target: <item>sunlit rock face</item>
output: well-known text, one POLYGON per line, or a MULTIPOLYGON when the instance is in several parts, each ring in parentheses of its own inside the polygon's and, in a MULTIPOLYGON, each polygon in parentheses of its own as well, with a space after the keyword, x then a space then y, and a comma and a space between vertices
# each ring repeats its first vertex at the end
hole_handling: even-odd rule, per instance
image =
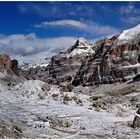
POLYGON ((13 74, 18 74, 18 61, 16 60, 11 60, 9 55, 5 54, 0 54, 0 72, 6 74, 12 75, 13 74))
POLYGON ((74 85, 85 84, 107 84, 117 82, 121 82, 126 81, 131 79, 137 74, 140 72, 140 36, 139 38, 140 31, 139 24, 138 27, 125 31, 122 32, 119 36, 115 36, 109 39, 100 40, 95 43, 93 48, 96 48, 95 54, 91 59, 87 60, 86 59, 84 64, 75 77, 75 79, 73 83, 74 85), (136 28, 137 30, 135 34, 135 32, 136 28), (131 35, 128 34, 133 34, 131 35))
POLYGON ((87 41, 83 38, 79 38, 76 43, 69 49, 65 52, 61 52, 57 55, 53 57, 52 58, 50 65, 47 68, 47 69, 49 72, 49 77, 48 82, 50 82, 54 83, 59 84, 68 80, 69 81, 74 78, 76 74, 79 70, 82 64, 87 58, 92 56, 95 53, 93 49, 92 48, 92 44, 87 43, 87 41))
POLYGON ((9 68, 10 70, 10 60, 11 62, 9 55, 3 54, 1 54, 0 57, 0 72, 3 72, 8 70, 9 68))

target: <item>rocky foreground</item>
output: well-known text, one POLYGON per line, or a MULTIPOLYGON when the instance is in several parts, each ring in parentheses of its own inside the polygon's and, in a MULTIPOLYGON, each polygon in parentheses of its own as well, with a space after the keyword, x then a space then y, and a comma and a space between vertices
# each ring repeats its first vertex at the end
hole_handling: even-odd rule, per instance
POLYGON ((139 138, 140 136, 140 123, 139 112, 136 113, 139 107, 140 95, 140 90, 139 86, 140 82, 132 83, 128 83, 108 85, 102 85, 98 87, 94 86, 88 87, 81 87, 83 86, 74 87, 72 92, 65 92, 61 87, 53 85, 48 84, 38 80, 28 80, 18 84, 14 86, 9 86, 1 82, 0 85, 0 138, 139 138))
POLYGON ((52 85, 39 80, 27 80, 22 74, 21 76, 17 66, 12 67, 14 62, 6 55, 0 55, 1 65, 2 71, 0 77, 0 138, 139 138, 140 124, 140 113, 138 109, 140 108, 140 97, 139 76, 134 78, 134 80, 128 81, 123 83, 109 84, 98 85, 88 86, 79 86, 75 87, 69 84, 52 85))
POLYGON ((88 43, 85 39, 81 38, 69 49, 65 52, 62 52, 52 58, 49 64, 40 66, 23 69, 18 66, 18 60, 11 60, 8 55, 0 55, 0 138, 132 138, 140 138, 140 78, 140 39, 139 35, 140 31, 140 24, 138 26, 132 29, 124 31, 121 34, 108 39, 99 40, 93 44, 88 43))

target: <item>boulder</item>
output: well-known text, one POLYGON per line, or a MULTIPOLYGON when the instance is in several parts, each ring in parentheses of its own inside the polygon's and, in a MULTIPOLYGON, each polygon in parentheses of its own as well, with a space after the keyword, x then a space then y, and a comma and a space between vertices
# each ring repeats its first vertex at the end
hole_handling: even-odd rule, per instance
POLYGON ((70 83, 64 83, 60 84, 60 87, 63 92, 71 92, 73 88, 73 85, 70 83))
POLYGON ((49 83, 44 83, 41 88, 42 90, 47 92, 48 91, 51 89, 51 85, 47 84, 49 83))

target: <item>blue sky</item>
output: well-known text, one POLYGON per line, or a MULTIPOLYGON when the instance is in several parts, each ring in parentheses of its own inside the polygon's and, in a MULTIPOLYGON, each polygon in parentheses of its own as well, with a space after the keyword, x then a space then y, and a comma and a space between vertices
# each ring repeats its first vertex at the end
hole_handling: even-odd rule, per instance
POLYGON ((93 40, 107 36, 119 33, 124 29, 130 28, 140 23, 140 2, 0 2, 0 48, 1 52, 6 52, 11 53, 12 56, 19 58, 24 58, 33 57, 38 54, 39 58, 46 54, 43 52, 47 50, 46 55, 52 56, 53 52, 57 52, 57 51, 68 47, 74 43, 76 39, 80 37, 84 37, 89 40, 93 40), (12 41, 13 43, 9 50, 9 45, 12 41), (43 41, 51 45, 42 44, 43 41), (36 43, 39 46, 35 46, 36 43), (56 44, 53 43, 56 41, 56 44))

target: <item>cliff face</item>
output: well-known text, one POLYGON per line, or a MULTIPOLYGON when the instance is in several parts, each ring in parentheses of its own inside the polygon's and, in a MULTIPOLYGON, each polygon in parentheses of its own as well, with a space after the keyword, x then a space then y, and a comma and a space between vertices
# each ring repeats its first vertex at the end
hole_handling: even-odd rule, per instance
POLYGON ((65 52, 61 52, 57 55, 52 57, 50 64, 46 67, 39 67, 30 69, 24 73, 30 79, 37 79, 42 80, 49 83, 55 84, 59 84, 66 81, 71 81, 73 85, 80 85, 105 84, 117 82, 122 82, 131 79, 135 76, 140 72, 140 25, 139 25, 131 29, 123 31, 120 35, 113 36, 112 38, 106 38, 98 41, 93 44, 89 44, 85 39, 81 38, 69 49, 65 52))
POLYGON ((81 38, 74 44, 76 45, 73 46, 65 52, 62 52, 57 55, 53 57, 52 58, 50 65, 47 68, 49 75, 48 82, 51 82, 56 84, 60 84, 61 82, 70 81, 76 76, 76 74, 79 70, 81 66, 88 57, 92 57, 92 54, 93 56, 95 52, 94 51, 92 48, 92 45, 87 43, 85 39, 81 38))
POLYGON ((99 41, 97 44, 98 48, 95 55, 90 59, 85 61, 84 65, 82 65, 73 82, 74 85, 85 84, 104 84, 118 82, 125 81, 131 79, 137 74, 140 72, 140 42, 124 44, 120 45, 117 45, 118 39, 114 37, 113 38, 105 40, 104 41, 100 43, 99 41))
POLYGON ((0 72, 4 72, 9 70, 7 69, 10 69, 10 61, 11 61, 9 56, 5 54, 1 54, 3 55, 0 55, 0 72))
POLYGON ((1 54, 0 57, 0 72, 3 73, 11 75, 13 74, 17 74, 18 76, 18 61, 16 60, 11 60, 9 55, 5 54, 1 54))

